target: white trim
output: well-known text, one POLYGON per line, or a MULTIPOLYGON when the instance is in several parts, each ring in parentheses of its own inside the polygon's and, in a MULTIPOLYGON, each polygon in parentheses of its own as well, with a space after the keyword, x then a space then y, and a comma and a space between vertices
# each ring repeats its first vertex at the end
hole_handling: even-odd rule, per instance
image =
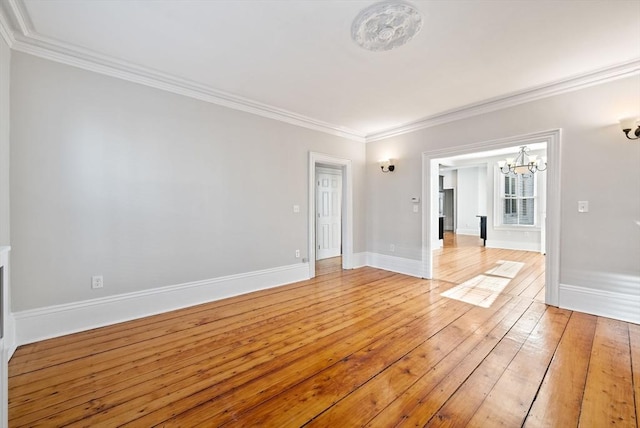
POLYGON ((514 250, 529 251, 540 252, 541 248, 540 242, 528 242, 508 241, 486 240, 486 247, 489 248, 501 249, 514 250))
POLYGON ((10 6, 10 11, 19 27, 19 31, 25 36, 30 36, 34 34, 33 28, 33 24, 28 14, 24 5, 23 0, 6 0, 8 5, 10 6))
POLYGON ((367 258, 369 253, 365 252, 361 252, 359 253, 355 253, 353 254, 352 263, 352 269, 361 268, 367 266, 368 266, 367 258))
POLYGON ((360 142, 371 142, 393 137, 442 124, 552 96, 630 76, 640 73, 640 58, 605 68, 559 80, 502 96, 492 98, 426 117, 404 125, 369 134, 319 120, 232 94, 198 83, 123 61, 72 45, 42 36, 35 31, 21 0, 8 0, 8 13, 12 13, 20 28, 13 32, 9 19, 0 6, 0 34, 7 42, 12 49, 76 67, 227 107, 360 142))
POLYGON ((13 318, 10 313, 10 286, 9 281, 10 277, 9 272, 9 255, 10 247, 4 246, 0 248, 0 267, 2 267, 2 275, 3 291, 2 302, 3 328, 4 334, 0 341, 0 426, 4 427, 8 427, 8 362, 16 348, 15 343, 15 331, 13 322, 13 318))
POLYGON ((18 34, 10 30, 8 19, 0 9, 0 32, 6 40, 11 35, 10 47, 15 50, 64 64, 151 87, 249 113, 360 142, 365 142, 365 133, 326 122, 220 90, 197 82, 124 61, 86 49, 43 36, 35 31, 21 1, 10 0, 7 5, 19 25, 18 34))
POLYGON ((422 153, 422 196, 424 203, 422 221, 422 268, 425 278, 432 278, 433 274, 432 261, 432 250, 434 246, 431 239, 432 231, 438 230, 437 220, 438 212, 438 179, 438 159, 460 155, 543 142, 547 143, 547 190, 546 244, 547 248, 545 260, 545 302, 550 305, 558 306, 558 297, 560 253, 561 188, 560 184, 561 170, 560 148, 561 144, 561 129, 546 131, 460 146, 427 151, 422 153))
POLYGON ((557 95, 631 76, 640 73, 640 57, 627 62, 552 82, 502 96, 487 99, 477 103, 467 105, 433 115, 407 124, 382 131, 366 135, 366 142, 372 142, 394 137, 416 131, 494 111, 557 95))
POLYGON ((251 292, 308 279, 308 267, 306 262, 292 265, 164 287, 130 293, 18 312, 14 314, 16 325, 16 336, 17 346, 63 335, 149 316, 251 292))
POLYGON ((0 4, 0 35, 7 45, 12 48, 15 41, 14 35, 12 29, 11 31, 11 26, 5 13, 4 13, 2 4, 0 4))
MULTIPOLYGON (((547 185, 540 183, 544 176, 544 172, 540 172, 534 175, 533 179, 534 185, 533 197, 515 196, 515 200, 520 200, 525 198, 534 200, 534 225, 522 224, 510 224, 504 223, 504 212, 503 210, 506 199, 505 192, 505 181, 508 176, 501 172, 500 168, 497 164, 493 164, 493 192, 494 196, 492 205, 493 211, 493 230, 530 231, 541 231, 540 221, 541 223, 540 208, 541 200, 539 192, 541 185, 547 185)), ((544 206, 541 210, 544 211, 544 206)), ((546 149, 543 151, 546 153, 546 149)))
POLYGON ((455 234, 459 235, 463 235, 480 236, 480 235, 479 225, 478 228, 470 229, 466 229, 460 228, 455 230, 455 234))
POLYGON ((564 284, 560 284, 559 289, 559 306, 562 308, 620 320, 638 324, 640 324, 640 295, 623 293, 612 291, 598 290, 586 287, 564 284))
POLYGON ((13 48, 19 51, 61 63, 113 77, 196 99, 218 105, 291 124, 360 142, 365 142, 365 134, 358 131, 332 124, 293 112, 216 89, 212 87, 193 81, 164 73, 144 67, 134 65, 102 55, 87 52, 83 53, 73 46, 68 48, 58 42, 54 44, 47 40, 34 38, 28 39, 22 36, 17 36, 13 48))
POLYGON ((309 278, 315 277, 315 250, 316 242, 315 238, 316 194, 316 170, 317 164, 329 165, 341 168, 343 172, 343 181, 342 242, 342 265, 343 269, 353 269, 353 190, 352 161, 348 159, 342 159, 330 155, 314 152, 309 152, 308 177, 308 238, 309 278))
POLYGON ((385 270, 420 278, 424 277, 422 269, 422 262, 418 260, 409 259, 377 253, 367 252, 367 264, 372 267, 385 270))

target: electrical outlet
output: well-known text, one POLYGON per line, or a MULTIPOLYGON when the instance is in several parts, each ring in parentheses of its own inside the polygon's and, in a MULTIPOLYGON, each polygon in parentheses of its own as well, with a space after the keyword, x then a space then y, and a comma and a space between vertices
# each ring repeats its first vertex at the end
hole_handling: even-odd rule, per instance
POLYGON ((93 289, 103 288, 104 283, 103 280, 103 276, 92 276, 92 280, 91 287, 93 289))
POLYGON ((578 212, 581 213, 585 213, 589 212, 589 202, 587 201, 578 201, 578 212))
POLYGON ((296 250, 295 251, 295 256, 296 258, 300 258, 300 250, 298 249, 296 250))
POLYGON ((395 246, 394 244, 390 244, 390 247, 389 248, 391 252, 394 252, 395 250, 395 246))

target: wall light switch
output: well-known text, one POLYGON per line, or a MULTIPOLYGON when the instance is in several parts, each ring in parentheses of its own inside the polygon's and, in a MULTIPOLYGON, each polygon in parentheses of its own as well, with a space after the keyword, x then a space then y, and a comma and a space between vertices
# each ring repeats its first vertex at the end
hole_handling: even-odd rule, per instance
POLYGON ((300 211, 300 206, 298 205, 293 205, 293 212, 295 213, 299 213, 300 211))
POLYGON ((413 207, 413 211, 414 213, 418 213, 419 209, 418 205, 414 205, 413 207))
POLYGON ((578 212, 582 213, 586 213, 589 212, 589 202, 587 201, 578 201, 578 212))

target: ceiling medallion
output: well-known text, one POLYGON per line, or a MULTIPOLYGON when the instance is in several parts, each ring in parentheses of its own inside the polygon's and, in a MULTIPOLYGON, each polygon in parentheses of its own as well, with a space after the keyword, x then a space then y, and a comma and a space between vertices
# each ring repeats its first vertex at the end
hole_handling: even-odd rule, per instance
POLYGON ((354 41, 365 49, 373 51, 384 51, 396 48, 405 44, 413 38, 422 29, 422 18, 419 12, 412 6, 406 3, 394 1, 388 1, 371 5, 360 12, 353 22, 351 30, 351 34, 354 41))

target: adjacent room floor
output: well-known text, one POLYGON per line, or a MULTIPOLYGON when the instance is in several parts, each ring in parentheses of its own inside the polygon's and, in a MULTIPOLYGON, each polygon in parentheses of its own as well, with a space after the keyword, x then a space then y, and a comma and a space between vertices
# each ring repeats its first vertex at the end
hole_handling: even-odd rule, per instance
POLYGON ((434 258, 438 280, 425 280, 371 268, 329 272, 311 280, 20 347, 10 362, 10 426, 272 426, 276 427, 423 426, 586 426, 637 426, 640 397, 640 326, 544 305, 544 258, 538 253, 459 246, 455 251, 438 251, 434 258))

